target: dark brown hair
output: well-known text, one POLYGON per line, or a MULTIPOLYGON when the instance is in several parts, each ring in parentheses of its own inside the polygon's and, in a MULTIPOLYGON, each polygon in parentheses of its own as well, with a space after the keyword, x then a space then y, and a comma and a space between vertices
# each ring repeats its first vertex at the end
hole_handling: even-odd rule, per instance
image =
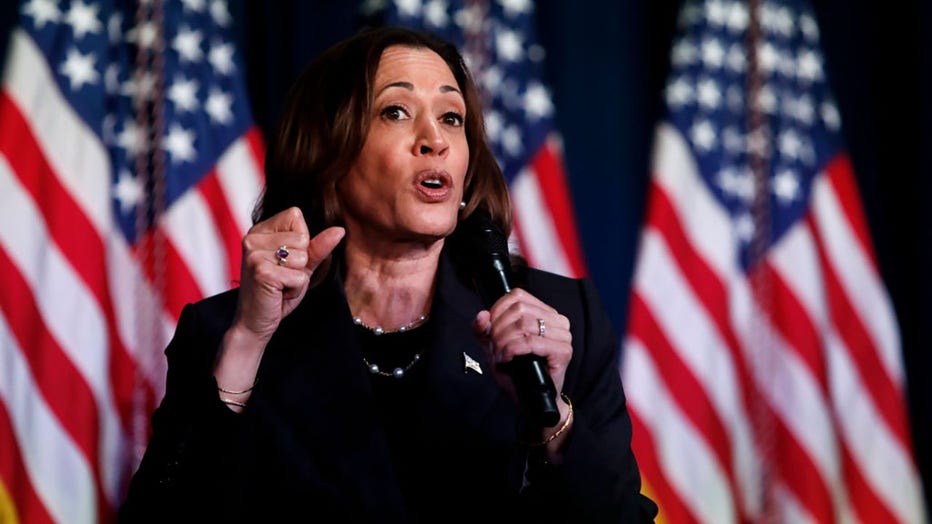
POLYGON ((429 34, 396 27, 382 27, 365 30, 329 48, 311 63, 291 88, 276 130, 268 148, 266 163, 266 185, 262 199, 253 213, 254 222, 261 221, 291 206, 301 207, 312 234, 332 225, 342 225, 340 203, 336 189, 337 185, 361 151, 370 126, 373 98, 373 83, 382 54, 387 47, 396 46, 430 49, 439 55, 449 67, 464 97, 466 106, 465 130, 469 151, 469 164, 465 180, 464 199, 467 204, 460 216, 465 217, 478 208, 486 210, 506 235, 511 232, 511 209, 507 186, 501 171, 486 140, 479 94, 461 55, 454 46, 429 34))

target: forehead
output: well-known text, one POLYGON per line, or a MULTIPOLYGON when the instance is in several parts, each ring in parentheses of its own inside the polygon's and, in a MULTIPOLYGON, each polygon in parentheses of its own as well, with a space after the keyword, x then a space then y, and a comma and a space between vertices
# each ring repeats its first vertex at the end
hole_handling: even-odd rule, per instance
POLYGON ((375 78, 375 85, 377 91, 387 84, 403 81, 415 83, 426 83, 458 87, 454 75, 445 61, 435 52, 427 48, 417 48, 397 45, 386 48, 381 55, 375 78))

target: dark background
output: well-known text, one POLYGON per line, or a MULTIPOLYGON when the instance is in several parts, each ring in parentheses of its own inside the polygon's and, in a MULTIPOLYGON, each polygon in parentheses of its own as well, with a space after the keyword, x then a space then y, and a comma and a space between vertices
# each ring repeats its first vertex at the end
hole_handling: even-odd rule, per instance
MULTIPOLYGON (((932 212, 925 203, 932 195, 932 110, 923 95, 932 93, 932 1, 883 2, 863 0, 815 0, 813 4, 820 27, 826 67, 837 101, 882 274, 890 292, 901 329, 915 448, 929 508, 932 468, 932 381, 924 374, 932 369, 929 342, 932 331, 932 285, 926 271, 932 267, 932 212)), ((547 75, 554 94, 559 129, 564 139, 565 160, 588 268, 620 333, 624 332, 628 289, 649 175, 649 157, 653 127, 661 111, 660 91, 664 83, 679 0, 594 0, 588 1, 536 0, 540 35, 547 54, 547 75)), ((357 30, 359 21, 354 0, 230 0, 257 122, 266 133, 273 125, 288 87, 306 63, 327 46, 357 30)), ((0 9, 0 28, 4 37, 16 19, 16 3, 8 1, 0 9)))

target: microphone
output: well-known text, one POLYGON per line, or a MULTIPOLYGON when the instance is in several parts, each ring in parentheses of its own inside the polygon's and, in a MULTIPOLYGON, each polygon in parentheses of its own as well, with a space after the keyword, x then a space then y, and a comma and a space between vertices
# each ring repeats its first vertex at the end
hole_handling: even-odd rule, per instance
MULTIPOLYGON (((458 229, 463 243, 461 247, 463 254, 473 262, 474 276, 487 307, 491 308, 495 301, 509 292, 516 285, 509 257, 507 240, 504 234, 494 223, 486 210, 477 209, 459 225, 458 229)), ((560 415, 557 405, 555 388, 544 357, 533 354, 525 354, 516 357, 502 366, 513 382, 524 419, 530 424, 542 427, 553 427, 560 421, 560 415)))

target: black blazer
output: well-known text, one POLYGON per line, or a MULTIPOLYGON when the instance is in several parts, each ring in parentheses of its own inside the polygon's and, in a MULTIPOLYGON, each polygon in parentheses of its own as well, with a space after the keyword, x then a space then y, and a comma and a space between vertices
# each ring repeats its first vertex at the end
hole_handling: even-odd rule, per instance
POLYGON ((331 278, 308 292, 301 305, 282 322, 266 349, 248 405, 238 416, 220 403, 211 369, 223 335, 231 324, 237 300, 236 289, 186 306, 166 353, 169 364, 166 395, 153 416, 153 434, 120 513, 120 521, 242 521, 263 522, 324 519, 329 522, 453 522, 492 517, 494 521, 627 522, 652 521, 657 507, 640 494, 639 472, 630 447, 631 428, 618 371, 618 340, 591 283, 528 269, 524 287, 571 320, 574 352, 563 388, 574 404, 575 418, 562 466, 548 465, 519 442, 516 404, 488 373, 465 372, 464 352, 487 368, 482 348, 472 331, 471 321, 482 307, 478 293, 457 276, 446 254, 442 259, 429 327, 432 342, 424 357, 428 387, 420 404, 409 407, 421 413, 411 434, 417 437, 432 479, 414 507, 408 507, 396 479, 386 438, 374 405, 371 385, 339 278, 331 278))

